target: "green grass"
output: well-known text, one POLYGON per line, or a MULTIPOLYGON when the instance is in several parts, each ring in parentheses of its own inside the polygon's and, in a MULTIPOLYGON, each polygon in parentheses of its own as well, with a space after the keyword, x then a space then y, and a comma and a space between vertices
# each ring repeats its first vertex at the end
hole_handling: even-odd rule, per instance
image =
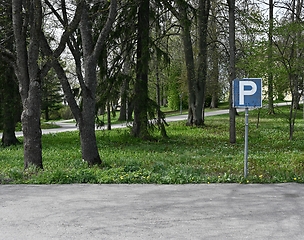
POLYGON ((102 166, 89 167, 82 161, 79 143, 79 136, 77 132, 72 132, 43 135, 43 157, 44 171, 37 171, 33 168, 23 171, 23 151, 21 145, 7 148, 0 148, 0 183, 4 184, 9 183, 55 184, 72 183, 146 183, 169 184, 204 183, 261 183, 304 182, 304 138, 303 134, 304 124, 302 111, 299 111, 299 118, 296 123, 296 128, 293 141, 288 141, 288 124, 287 119, 288 107, 276 109, 277 115, 268 115, 265 109, 261 109, 258 129, 257 122, 258 110, 250 111, 249 116, 249 154, 248 161, 249 174, 245 180, 243 174, 244 144, 244 114, 242 113, 236 118, 237 132, 237 144, 229 144, 229 120, 227 115, 205 118, 206 126, 202 128, 186 127, 184 122, 171 123, 167 130, 170 139, 161 139, 159 135, 155 135, 158 140, 151 142, 144 141, 130 137, 128 129, 100 130, 96 132, 98 145, 103 162, 102 166))

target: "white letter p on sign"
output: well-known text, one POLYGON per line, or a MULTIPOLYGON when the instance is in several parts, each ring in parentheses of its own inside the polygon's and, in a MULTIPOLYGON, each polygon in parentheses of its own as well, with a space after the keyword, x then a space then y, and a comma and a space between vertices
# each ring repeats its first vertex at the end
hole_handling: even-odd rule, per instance
POLYGON ((240 81, 239 84, 239 104, 242 105, 244 104, 245 100, 245 94, 246 96, 250 95, 254 95, 255 94, 257 90, 257 86, 255 82, 251 81, 240 81), (249 90, 245 90, 245 86, 246 87, 248 86, 252 88, 249 90))

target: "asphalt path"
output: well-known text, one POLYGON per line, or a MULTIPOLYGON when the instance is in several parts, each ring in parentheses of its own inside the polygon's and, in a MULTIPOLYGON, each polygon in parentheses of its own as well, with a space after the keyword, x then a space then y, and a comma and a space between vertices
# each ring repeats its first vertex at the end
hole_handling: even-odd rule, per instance
MULTIPOLYGON (((73 131, 77 131, 78 129, 75 122, 73 122, 73 119, 69 119, 71 120, 67 120, 52 122, 55 124, 59 126, 59 128, 43 129, 42 130, 42 134, 48 134, 62 132, 73 131)), ((172 116, 166 117, 166 121, 169 122, 187 120, 187 115, 175 115, 177 116, 172 116)), ((207 112, 205 112, 205 117, 217 115, 225 114, 229 113, 229 110, 224 109, 226 110, 218 110, 207 112)), ((120 123, 118 124, 112 124, 111 127, 112 129, 121 128, 127 127, 127 124, 130 125, 131 123, 120 123)), ((22 131, 18 131, 16 132, 15 133, 16 137, 20 137, 24 135, 22 131)), ((106 126, 99 128, 96 127, 96 130, 102 130, 106 129, 106 126)), ((0 133, 0 138, 2 138, 2 133, 0 133)), ((239 109, 240 112, 243 109, 239 109)))
MULTIPOLYGON (((73 121, 73 119, 68 120, 58 121, 57 121, 53 123, 59 126, 59 128, 49 129, 42 129, 42 134, 46 134, 71 131, 75 131, 78 130, 76 125, 73 121)), ((179 121, 187 120, 187 114, 183 115, 179 115, 166 117, 166 121, 168 122, 179 121)), ((205 117, 219 115, 224 114, 228 114, 229 110, 227 109, 223 109, 225 110, 218 110, 207 112, 205 112, 205 117)), ((119 128, 123 128, 127 126, 127 124, 132 124, 130 123, 122 123, 118 124, 112 124, 111 127, 112 129, 119 128)), ((24 135, 22 131, 16 131, 15 133, 16 137, 20 137, 24 135)), ((286 102, 282 103, 279 103, 274 106, 277 106, 290 105, 290 102, 286 102)), ((105 129, 106 129, 106 127, 98 128, 96 126, 96 130, 105 129)), ((244 109, 238 109, 237 108, 238 112, 244 111, 244 109)), ((2 138, 2 133, 0 133, 0 138, 2 138)))
MULTIPOLYGON (((46 134, 71 131, 75 131, 78 130, 76 125, 77 124, 73 122, 73 119, 69 119, 71 120, 66 120, 54 122, 57 126, 58 124, 59 128, 47 129, 42 129, 42 134, 46 134)), ((213 116, 217 115, 228 114, 230 110, 226 109, 222 109, 224 110, 217 110, 205 112, 205 117, 213 116)), ((166 117, 166 122, 180 121, 187 120, 187 114, 182 115, 170 116, 166 117)), ((123 128, 127 126, 127 124, 132 124, 130 123, 122 123, 118 124, 112 124, 111 127, 112 129, 119 128, 123 128)), ((285 102, 283 103, 279 103, 275 104, 275 106, 279 106, 290 105, 290 102, 285 102)), ((22 131, 18 131, 16 132, 15 133, 16 137, 20 137, 24 135, 22 131)), ((105 125, 104 127, 100 128, 96 128, 96 130, 106 129, 105 125)), ((245 110, 241 108, 236 111, 241 112, 245 110)), ((0 133, 0 138, 2 138, 2 133, 0 133)))
MULTIPOLYGON (((75 131, 78 130, 76 125, 77 124, 73 122, 73 119, 69 119, 71 120, 66 120, 54 122, 57 126, 58 124, 59 128, 47 129, 42 129, 42 134, 46 134, 71 131, 75 131)), ((166 117, 166 121, 168 122, 179 121, 187 120, 187 114, 183 114, 185 115, 179 115, 166 117)), ((219 110, 205 112, 205 117, 219 115, 226 114, 230 113, 229 112, 229 109, 219 110)), ((112 124, 111 127, 112 129, 119 128, 123 128, 127 126, 127 124, 132 124, 130 123, 122 123, 118 124, 112 124)), ((24 135, 22 131, 18 131, 16 132, 15 133, 16 137, 20 137, 24 135)), ((290 102, 286 102, 282 103, 279 103, 274 106, 277 106, 290 105, 290 102)), ((106 129, 105 125, 104 127, 100 128, 96 128, 96 130, 106 129)), ((239 113, 240 112, 244 111, 244 109, 237 109, 239 113)), ((2 138, 2 133, 0 133, 0 138, 2 138)))
POLYGON ((226 239, 237 240, 252 239, 282 240, 291 239, 296 240, 304 239, 304 185, 293 183, 281 184, 246 185, 236 184, 158 185, 143 185, 139 184, 129 185, 107 185, 83 184, 61 185, 0 185, 0 240, 7 240, 81 239, 130 240, 170 239, 177 240, 199 239, 218 240, 226 239))

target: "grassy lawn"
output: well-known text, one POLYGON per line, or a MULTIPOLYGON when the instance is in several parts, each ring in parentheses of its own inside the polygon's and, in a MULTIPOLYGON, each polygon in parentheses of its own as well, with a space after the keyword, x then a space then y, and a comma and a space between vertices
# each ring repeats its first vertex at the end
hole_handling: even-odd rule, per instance
POLYGON ((288 107, 282 107, 276 110, 276 115, 268 115, 265 109, 261 109, 258 129, 257 124, 258 110, 250 111, 249 116, 249 150, 248 165, 249 173, 247 179, 243 178, 244 140, 244 113, 237 117, 237 144, 229 144, 229 120, 227 115, 209 117, 205 119, 207 125, 203 128, 196 128, 186 127, 184 122, 171 123, 167 130, 169 139, 162 139, 157 135, 158 140, 153 142, 143 141, 129 137, 129 129, 100 130, 96 132, 98 144, 103 162, 103 166, 88 168, 81 158, 78 132, 71 132, 43 135, 43 147, 44 171, 36 172, 34 168, 23 172, 23 151, 21 145, 7 148, 0 148, 0 183, 26 183, 43 184, 66 183, 147 183, 170 184, 201 183, 259 183, 304 182, 304 137, 303 132, 304 128, 303 113, 299 110, 293 141, 288 141, 288 107))

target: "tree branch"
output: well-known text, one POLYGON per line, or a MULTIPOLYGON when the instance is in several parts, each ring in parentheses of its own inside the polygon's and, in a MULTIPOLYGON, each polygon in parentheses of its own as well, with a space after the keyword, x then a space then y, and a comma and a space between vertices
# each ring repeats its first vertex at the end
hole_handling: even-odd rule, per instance
POLYGON ((57 75, 60 81, 65 94, 66 99, 68 102, 69 106, 70 106, 74 116, 78 122, 81 113, 80 108, 79 108, 75 99, 68 80, 66 76, 65 72, 60 63, 58 59, 53 57, 53 53, 48 43, 46 38, 42 32, 40 44, 41 45, 41 49, 45 56, 49 57, 50 59, 46 65, 44 67, 45 71, 42 70, 42 73, 46 71, 52 66, 55 70, 57 75))
MULTIPOLYGON (((55 50, 53 54, 54 59, 55 58, 58 58, 63 51, 64 51, 66 43, 69 41, 70 36, 74 33, 78 26, 81 19, 83 9, 84 5, 84 1, 82 0, 78 2, 73 20, 71 22, 68 26, 67 23, 60 15, 52 5, 49 1, 50 0, 45 0, 46 3, 56 17, 58 19, 65 29, 65 30, 61 37, 59 44, 55 50)), ((66 14, 65 12, 64 16, 66 14)))
POLYGON ((0 45, 0 57, 1 55, 3 59, 15 69, 16 67, 16 57, 12 52, 0 45))
POLYGON ((117 12, 117 0, 111 0, 111 4, 109 14, 106 22, 104 27, 100 33, 99 35, 93 51, 92 56, 95 59, 97 59, 105 42, 107 35, 108 35, 115 20, 117 12))

